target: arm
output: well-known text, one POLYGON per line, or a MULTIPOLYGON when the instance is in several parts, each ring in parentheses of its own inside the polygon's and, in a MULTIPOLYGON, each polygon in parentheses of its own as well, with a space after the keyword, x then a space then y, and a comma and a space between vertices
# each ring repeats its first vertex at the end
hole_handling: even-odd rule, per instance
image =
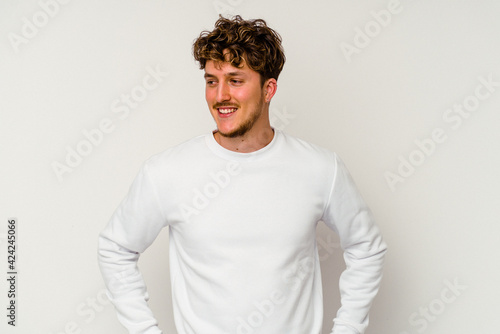
POLYGON ((148 296, 145 284, 137 265, 140 254, 151 244, 165 225, 165 220, 163 216, 155 190, 147 172, 147 165, 145 165, 134 181, 127 196, 120 205, 105 228, 99 236, 98 262, 108 291, 108 297, 116 308, 118 319, 130 334, 162 334, 161 330, 157 327, 157 322, 147 304, 148 296))
POLYGON ((346 269, 341 275, 339 284, 341 297, 341 306, 334 320, 335 324, 332 330, 332 334, 363 334, 369 322, 369 309, 378 291, 382 276, 382 268, 384 257, 387 247, 381 236, 379 229, 375 224, 370 212, 341 160, 335 155, 335 174, 329 200, 325 209, 322 220, 339 235, 346 265, 346 269))

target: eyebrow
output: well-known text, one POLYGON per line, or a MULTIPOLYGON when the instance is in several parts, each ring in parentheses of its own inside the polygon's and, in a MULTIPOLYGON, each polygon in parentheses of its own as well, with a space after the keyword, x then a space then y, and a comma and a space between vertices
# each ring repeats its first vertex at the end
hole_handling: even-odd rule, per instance
MULTIPOLYGON (((234 71, 232 72, 227 73, 223 76, 229 77, 236 76, 246 76, 246 73, 245 73, 241 71, 234 71)), ((204 78, 215 78, 216 76, 214 74, 206 73, 205 72, 204 78)))

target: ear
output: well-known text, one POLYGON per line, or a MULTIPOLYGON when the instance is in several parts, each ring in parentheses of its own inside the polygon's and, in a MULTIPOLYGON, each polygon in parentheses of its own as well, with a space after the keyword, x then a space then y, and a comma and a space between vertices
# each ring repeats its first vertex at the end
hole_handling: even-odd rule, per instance
POLYGON ((277 80, 273 78, 271 78, 266 80, 263 87, 265 91, 265 101, 266 103, 270 103, 271 100, 275 94, 277 90, 277 80))

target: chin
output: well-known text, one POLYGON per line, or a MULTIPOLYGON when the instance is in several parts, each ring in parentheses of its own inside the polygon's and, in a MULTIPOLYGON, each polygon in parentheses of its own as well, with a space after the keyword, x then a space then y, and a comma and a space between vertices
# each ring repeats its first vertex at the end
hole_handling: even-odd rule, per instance
POLYGON ((238 127, 240 128, 230 129, 220 129, 219 127, 218 131, 221 136, 228 138, 233 138, 242 136, 247 133, 249 129, 248 129, 244 127, 238 127))

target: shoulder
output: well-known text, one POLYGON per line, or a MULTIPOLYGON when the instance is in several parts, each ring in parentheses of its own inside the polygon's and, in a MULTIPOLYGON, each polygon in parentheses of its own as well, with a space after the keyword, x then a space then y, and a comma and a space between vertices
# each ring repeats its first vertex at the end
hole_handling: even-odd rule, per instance
POLYGON ((159 170, 163 171, 177 164, 187 164, 195 162, 206 149, 205 140, 206 134, 197 136, 167 149, 150 157, 144 163, 142 167, 150 171, 155 171, 159 170))
POLYGON ((334 152, 320 145, 315 144, 300 138, 281 132, 285 148, 292 154, 296 156, 301 159, 307 159, 311 161, 330 163, 334 162, 337 158, 337 154, 334 152))

